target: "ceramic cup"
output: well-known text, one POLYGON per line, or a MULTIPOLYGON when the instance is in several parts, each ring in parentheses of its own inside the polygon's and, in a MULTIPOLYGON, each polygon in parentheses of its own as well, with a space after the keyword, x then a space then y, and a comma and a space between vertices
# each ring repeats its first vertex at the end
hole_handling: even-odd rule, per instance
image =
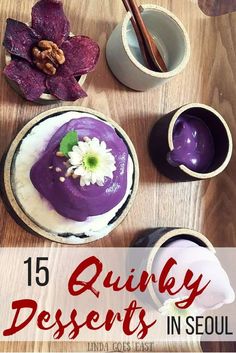
MULTIPOLYGON (((215 253, 215 249, 209 240, 202 234, 196 231, 189 229, 184 228, 166 227, 162 227, 150 230, 145 232, 135 239, 131 245, 133 247, 142 248, 142 257, 136 260, 136 265, 135 263, 135 259, 132 259, 132 266, 138 269, 140 268, 140 271, 146 270, 149 274, 153 273, 153 269, 157 256, 161 256, 162 252, 162 248, 166 247, 176 240, 188 240, 193 242, 202 247, 208 248, 211 252, 215 253)), ((163 304, 161 299, 157 295, 156 291, 154 290, 154 286, 150 285, 146 294, 142 294, 142 300, 143 300, 150 305, 155 308, 160 308, 163 304)))
POLYGON ((130 12, 127 13, 122 23, 119 24, 112 33, 107 43, 106 50, 106 56, 108 64, 115 77, 123 84, 132 89, 139 91, 145 91, 159 85, 164 83, 181 72, 187 64, 190 56, 190 44, 188 35, 183 25, 180 21, 174 14, 162 7, 154 5, 142 5, 141 10, 144 21, 156 42, 169 71, 165 73, 156 72, 148 69, 144 64, 135 33, 130 20, 131 16, 130 12))
POLYGON ((173 180, 178 181, 191 181, 211 178, 221 173, 227 166, 231 158, 233 146, 232 138, 229 127, 224 119, 216 110, 209 106, 197 103, 188 104, 171 112, 159 120, 157 122, 152 129, 149 140, 149 150, 151 158, 158 170, 163 174, 173 180), (169 163, 167 157, 170 151, 174 150, 173 139, 173 132, 176 121, 183 113, 199 118, 207 125, 213 137, 215 151, 213 161, 206 172, 202 173, 190 170, 190 169, 183 165, 178 165, 174 166, 169 163))

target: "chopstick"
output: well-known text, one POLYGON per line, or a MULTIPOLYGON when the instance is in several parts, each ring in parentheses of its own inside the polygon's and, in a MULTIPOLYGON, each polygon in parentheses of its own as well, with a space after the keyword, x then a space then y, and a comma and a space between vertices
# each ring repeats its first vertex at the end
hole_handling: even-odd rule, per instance
POLYGON ((130 12, 132 16, 131 17, 131 22, 135 32, 137 38, 141 53, 145 62, 145 63, 149 69, 154 70, 155 70, 155 68, 151 60, 150 59, 149 53, 147 51, 142 34, 136 22, 134 16, 133 18, 133 13, 130 7, 129 1, 127 0, 122 0, 122 1, 127 12, 130 12))
POLYGON ((134 28, 140 47, 141 52, 143 55, 145 61, 150 69, 155 71, 166 72, 167 68, 163 59, 158 49, 157 45, 149 32, 143 20, 138 7, 135 0, 122 0, 126 10, 131 12, 132 16, 131 18, 131 22, 134 28))

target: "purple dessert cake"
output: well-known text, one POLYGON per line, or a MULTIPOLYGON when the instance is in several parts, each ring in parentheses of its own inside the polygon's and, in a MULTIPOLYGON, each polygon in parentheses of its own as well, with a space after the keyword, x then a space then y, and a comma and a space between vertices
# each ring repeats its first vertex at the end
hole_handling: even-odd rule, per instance
POLYGON ((41 120, 31 128, 21 142, 15 154, 12 171, 12 183, 16 199, 24 213, 38 226, 46 231, 59 237, 66 238, 68 243, 82 243, 84 239, 90 238, 89 241, 105 236, 113 229, 113 224, 125 208, 132 193, 134 181, 134 163, 128 144, 120 132, 109 122, 89 113, 70 110, 58 113, 41 120))

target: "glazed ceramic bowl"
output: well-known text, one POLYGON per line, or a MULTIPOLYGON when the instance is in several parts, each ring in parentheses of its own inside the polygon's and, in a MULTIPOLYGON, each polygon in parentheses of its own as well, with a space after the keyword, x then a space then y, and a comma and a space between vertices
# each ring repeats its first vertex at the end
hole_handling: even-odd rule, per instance
MULTIPOLYGON (((57 98, 49 93, 43 93, 38 100, 35 101, 35 103, 42 104, 52 104, 59 101, 58 98, 57 98)), ((13 81, 7 78, 7 80, 11 86, 16 92, 22 96, 21 92, 17 84, 13 81)), ((10 53, 6 50, 5 51, 5 64, 7 65, 11 62, 12 58, 10 53)), ((77 80, 79 85, 82 87, 85 82, 87 75, 83 75, 77 80)), ((71 32, 70 35, 70 36, 74 36, 71 32)))
POLYGON ((181 72, 186 66, 190 57, 190 44, 188 35, 182 23, 173 13, 162 7, 155 5, 142 5, 141 9, 143 19, 149 31, 158 45, 158 47, 168 68, 168 72, 163 73, 152 71, 146 67, 142 58, 135 33, 130 20, 131 14, 127 13, 122 23, 118 24, 112 33, 107 43, 106 50, 106 56, 108 64, 115 77, 123 84, 132 89, 139 91, 145 91, 156 86, 163 84, 181 72))
MULTIPOLYGON (((139 166, 135 150, 131 141, 122 128, 116 123, 102 114, 93 110, 82 107, 66 106, 53 109, 40 114, 24 126, 13 141, 5 157, 2 162, 2 172, 3 170, 2 181, 4 200, 11 213, 20 224, 26 229, 32 233, 42 236, 50 240, 66 244, 85 244, 96 240, 105 236, 113 230, 124 220, 134 201, 138 187, 139 175, 139 166), (27 212, 19 200, 17 190, 19 190, 15 183, 15 165, 19 152, 23 153, 21 147, 22 142, 33 129, 41 124, 45 123, 54 124, 59 121, 59 127, 63 125, 59 120, 60 116, 64 116, 66 112, 79 113, 83 116, 91 116, 112 126, 119 137, 123 140, 127 147, 129 152, 129 157, 132 161, 132 174, 128 174, 130 187, 127 194, 124 202, 122 201, 122 206, 114 212, 116 212, 109 221, 105 228, 98 231, 94 231, 92 236, 81 232, 77 227, 76 221, 76 234, 71 232, 68 227, 64 226, 62 220, 62 227, 60 233, 54 231, 45 226, 42 222, 36 222, 28 210, 27 212)), ((25 184, 29 185, 30 180, 27 175, 25 184)), ((29 196, 32 200, 32 191, 27 190, 29 196)), ((27 145, 27 153, 31 153, 30 146, 27 145)), ((50 210, 44 211, 43 207, 43 214, 51 211, 50 210)), ((39 212, 38 207, 36 204, 36 211, 39 212)), ((100 216, 96 216, 96 222, 100 216)), ((66 120, 70 121, 73 117, 66 120)), ((35 129, 33 132, 35 137, 35 129)), ((23 178, 26 178, 23 173, 23 178)), ((36 162, 35 157, 33 158, 36 162)))
POLYGON ((232 155, 233 147, 233 143, 230 130, 224 118, 213 108, 204 104, 196 103, 190 103, 169 113, 156 122, 151 132, 149 140, 149 150, 152 161, 160 172, 170 179, 177 181, 191 181, 208 179, 214 177, 223 172, 229 163, 232 155), (188 114, 201 120, 205 123, 212 135, 215 149, 215 154, 213 161, 205 172, 198 172, 191 170, 183 164, 174 166, 168 162, 168 154, 174 149, 173 138, 173 132, 175 124, 181 114, 188 114))
MULTIPOLYGON (((141 263, 142 270, 143 268, 149 273, 153 273, 153 266, 156 256, 161 256, 161 249, 167 246, 173 242, 177 240, 188 240, 193 242, 202 247, 208 248, 211 252, 215 253, 215 249, 207 237, 197 231, 185 228, 165 227, 161 227, 154 229, 150 230, 142 234, 137 238, 134 241, 131 246, 133 247, 142 248, 143 255, 142 260, 136 265, 138 269, 141 263), (147 252, 145 254, 144 250, 147 252)), ((154 289, 154 286, 150 285, 152 286, 148 286, 148 292, 145 301, 152 305, 152 306, 156 308, 160 308, 163 304, 157 295, 154 289)))

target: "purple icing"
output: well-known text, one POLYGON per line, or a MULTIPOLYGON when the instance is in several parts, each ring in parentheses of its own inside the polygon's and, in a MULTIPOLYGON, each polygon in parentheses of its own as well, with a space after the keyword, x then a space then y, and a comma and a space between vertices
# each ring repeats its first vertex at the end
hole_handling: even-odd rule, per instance
POLYGON ((101 121, 88 117, 71 120, 59 128, 55 133, 37 162, 31 167, 30 176, 31 180, 34 186, 43 197, 46 198, 56 211, 61 215, 67 218, 77 221, 85 221, 87 217, 101 215, 107 212, 113 208, 122 200, 125 195, 127 187, 127 176, 128 150, 124 141, 120 138, 112 127, 101 121), (96 137, 101 141, 105 141, 107 146, 111 151, 115 158, 116 164, 116 170, 113 174, 113 179, 106 178, 103 186, 93 185, 81 187, 79 179, 74 179, 71 177, 66 178, 64 183, 58 179, 65 176, 67 168, 64 163, 67 159, 63 157, 57 157, 56 153, 59 149, 60 142, 67 132, 72 130, 76 130, 80 141, 86 136, 91 138, 96 137), (57 167, 61 169, 61 172, 56 172, 57 167), (53 169, 48 168, 53 165, 53 169))
POLYGON ((173 139, 174 149, 168 155, 168 162, 173 165, 178 165, 183 164, 191 170, 198 172, 205 172, 209 167, 213 161, 215 150, 214 142, 213 137, 208 127, 203 120, 193 116, 186 114, 182 114, 177 120, 174 127, 173 135, 173 139))

